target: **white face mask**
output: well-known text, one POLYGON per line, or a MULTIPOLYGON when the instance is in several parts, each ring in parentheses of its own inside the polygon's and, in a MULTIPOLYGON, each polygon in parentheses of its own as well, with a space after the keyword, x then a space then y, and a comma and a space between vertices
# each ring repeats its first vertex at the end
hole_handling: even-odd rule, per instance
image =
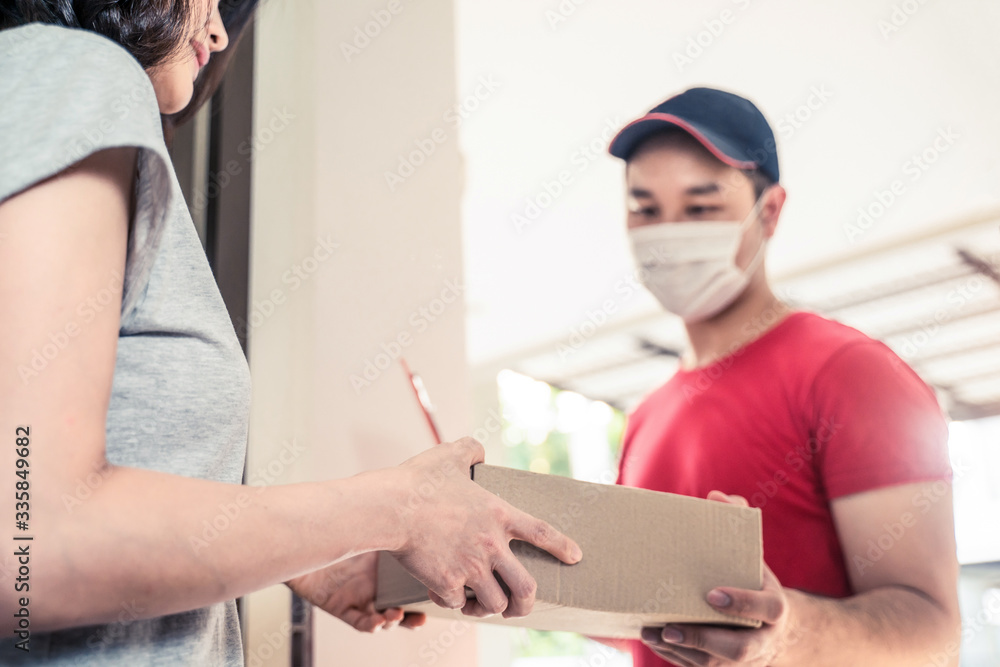
POLYGON ((766 238, 761 244, 747 268, 741 270, 736 264, 736 257, 744 231, 755 221, 763 197, 760 197, 744 221, 691 221, 659 223, 629 229, 629 236, 641 283, 653 294, 665 309, 681 317, 688 324, 712 317, 729 305, 745 290, 754 271, 764 256, 766 238))

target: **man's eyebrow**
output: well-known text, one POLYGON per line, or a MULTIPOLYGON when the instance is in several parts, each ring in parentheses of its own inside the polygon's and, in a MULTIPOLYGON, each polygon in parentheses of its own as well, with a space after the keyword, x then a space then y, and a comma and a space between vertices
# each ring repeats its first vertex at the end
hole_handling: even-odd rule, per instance
POLYGON ((695 186, 686 189, 685 193, 691 195, 698 195, 713 194, 721 192, 721 188, 717 182, 712 182, 695 186))
MULTIPOLYGON (((723 190, 717 182, 711 182, 703 184, 697 185, 690 187, 685 190, 685 194, 690 195, 703 195, 719 193, 723 190)), ((631 188, 628 193, 635 198, 653 198, 652 192, 642 188, 631 188)))

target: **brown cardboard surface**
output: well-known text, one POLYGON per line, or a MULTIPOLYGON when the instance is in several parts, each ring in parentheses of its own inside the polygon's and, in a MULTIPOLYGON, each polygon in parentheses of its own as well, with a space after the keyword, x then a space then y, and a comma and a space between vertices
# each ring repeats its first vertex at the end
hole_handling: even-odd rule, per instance
MULTIPOLYGON (((698 622, 751 626, 752 622, 720 613, 705 602, 705 594, 714 587, 722 585, 759 590, 762 586, 762 547, 760 510, 678 495, 612 485, 590 483, 561 477, 480 464, 471 471, 474 480, 512 505, 545 520, 581 544, 585 557, 572 567, 524 542, 512 541, 511 548, 538 583, 534 610, 526 617, 505 619, 499 614, 479 621, 549 630, 562 630, 607 637, 637 638, 642 627, 674 622, 698 622)), ((456 610, 441 609, 428 600, 426 587, 409 575, 389 553, 379 554, 376 608, 395 606, 436 616, 470 619, 456 610)))

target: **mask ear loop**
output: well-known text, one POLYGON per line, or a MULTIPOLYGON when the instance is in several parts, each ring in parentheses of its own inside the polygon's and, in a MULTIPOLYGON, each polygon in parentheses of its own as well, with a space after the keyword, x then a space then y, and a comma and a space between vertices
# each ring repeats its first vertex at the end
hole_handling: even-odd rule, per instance
MULTIPOLYGON (((767 238, 763 238, 753 258, 746 268, 741 270, 747 279, 751 276, 765 256, 765 251, 767 243, 767 238)), ((759 216, 761 204, 765 195, 771 186, 769 185, 761 194, 756 201, 753 207, 747 217, 741 225, 740 235, 741 241, 743 233, 752 225, 752 221, 759 216)), ((736 259, 735 254, 733 260, 734 266, 736 259)), ((736 247, 736 254, 739 250, 739 246, 736 247)))

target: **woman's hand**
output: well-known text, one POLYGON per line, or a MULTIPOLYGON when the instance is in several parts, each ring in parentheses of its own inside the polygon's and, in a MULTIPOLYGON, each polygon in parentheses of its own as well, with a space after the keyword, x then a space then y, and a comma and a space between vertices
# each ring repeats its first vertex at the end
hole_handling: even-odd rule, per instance
POLYGON ((473 482, 470 476, 470 467, 485 460, 482 444, 470 437, 456 442, 441 444, 406 461, 398 469, 406 475, 407 489, 403 505, 397 509, 405 537, 402 547, 392 553, 414 576, 428 587, 431 599, 440 606, 461 609, 464 614, 481 617, 503 612, 504 617, 524 616, 532 610, 537 584, 509 548, 512 538, 529 542, 569 564, 577 563, 583 555, 579 546, 547 523, 518 510, 473 482), (474 590, 475 599, 466 599, 465 587, 474 590), (498 579, 502 581, 510 593, 505 593, 498 579))
POLYGON ((402 609, 392 608, 380 612, 375 610, 376 570, 377 552, 369 552, 337 563, 286 582, 292 591, 312 604, 337 617, 361 632, 374 632, 381 629, 388 629, 398 624, 402 627, 414 628, 424 624, 426 617, 419 613, 404 613, 402 609))

